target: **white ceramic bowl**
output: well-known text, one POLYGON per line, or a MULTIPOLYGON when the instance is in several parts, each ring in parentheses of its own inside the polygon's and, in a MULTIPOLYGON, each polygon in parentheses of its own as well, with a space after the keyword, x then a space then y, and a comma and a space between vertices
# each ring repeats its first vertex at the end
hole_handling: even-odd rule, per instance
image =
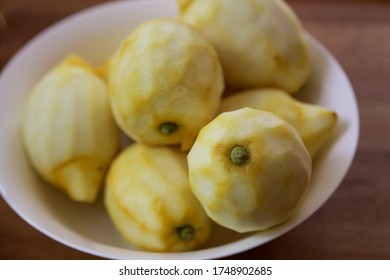
POLYGON ((119 235, 106 214, 101 198, 93 206, 72 202, 62 193, 44 183, 31 168, 25 156, 20 137, 21 109, 26 96, 32 87, 44 74, 69 53, 76 53, 97 66, 101 63, 116 49, 123 38, 139 23, 150 18, 176 16, 175 0, 150 0, 148 1, 127 1, 106 3, 78 13, 59 22, 37 36, 18 52, 3 70, 0 79, 0 186, 1 194, 11 207, 27 222, 48 236, 64 244, 84 252, 107 258, 120 259, 215 259, 241 252, 263 244, 285 233, 298 225, 310 216, 326 201, 339 185, 353 160, 357 144, 359 131, 359 121, 357 105, 353 90, 344 72, 334 58, 314 39, 308 35, 312 65, 312 74, 308 83, 304 90, 298 97, 305 101, 323 105, 336 111, 339 116, 339 123, 332 138, 317 157, 314 166, 311 187, 297 213, 287 222, 268 231, 249 234, 239 234, 219 227, 215 227, 211 238, 204 247, 196 251, 181 253, 152 253, 142 251, 126 243, 119 235))

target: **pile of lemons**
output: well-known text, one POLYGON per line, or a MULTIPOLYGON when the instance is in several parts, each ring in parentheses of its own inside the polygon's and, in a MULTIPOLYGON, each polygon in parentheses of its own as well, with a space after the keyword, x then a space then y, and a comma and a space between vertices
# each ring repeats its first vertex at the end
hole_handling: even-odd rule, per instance
POLYGON ((23 120, 23 141, 32 166, 49 183, 65 192, 71 200, 92 203, 103 187, 105 207, 116 228, 127 241, 146 250, 164 252, 195 250, 209 239, 214 223, 241 233, 268 229, 286 221, 295 211, 310 183, 313 159, 333 131, 337 121, 336 113, 324 107, 299 101, 292 96, 305 85, 310 73, 310 61, 307 44, 302 27, 296 16, 283 0, 179 0, 180 16, 176 18, 163 18, 150 20, 138 26, 123 40, 115 53, 101 67, 95 68, 77 55, 70 55, 45 75, 35 86, 28 97, 23 120), (121 132, 133 141, 127 146, 120 147, 121 132))

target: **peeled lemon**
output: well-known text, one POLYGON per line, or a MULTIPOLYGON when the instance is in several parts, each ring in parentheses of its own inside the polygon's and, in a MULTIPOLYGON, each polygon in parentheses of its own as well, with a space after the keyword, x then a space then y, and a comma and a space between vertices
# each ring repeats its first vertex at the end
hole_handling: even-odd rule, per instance
POLYGON ((207 216, 202 207, 189 188, 188 173, 186 154, 177 149, 168 147, 152 147, 140 144, 135 144, 128 147, 120 153, 111 166, 106 179, 105 204, 108 212, 114 224, 122 236, 129 242, 148 251, 172 252, 193 250, 203 244, 209 237, 211 229, 211 221, 207 216))
POLYGON ((93 202, 101 188, 105 172, 119 148, 119 131, 111 114, 106 85, 95 73, 92 67, 83 59, 74 55, 70 55, 46 74, 34 87, 28 97, 25 109, 22 128, 24 145, 28 156, 34 168, 46 181, 64 191, 72 200, 84 202, 93 202))
POLYGON ((180 18, 193 26, 205 35, 215 48, 220 58, 226 81, 230 88, 243 89, 270 86, 280 87, 290 93, 298 91, 306 81, 310 70, 307 44, 301 23, 290 7, 283 0, 194 0, 190 1, 178 0, 178 5, 180 9, 180 18))
POLYGON ((229 228, 240 233, 268 229, 285 221, 293 214, 302 198, 309 184, 312 166, 311 157, 295 129, 282 119, 269 112, 247 108, 241 109, 221 114, 201 130, 197 139, 188 155, 190 186, 192 191, 201 203, 209 217, 222 226, 229 228))
POLYGON ((336 112, 323 106, 298 101, 283 90, 275 88, 263 88, 244 91, 223 98, 221 103, 220 112, 231 111, 246 107, 268 111, 273 113, 286 121, 294 127, 302 139, 310 154, 314 158, 322 147, 331 136, 337 123, 338 118, 336 112))
POLYGON ((169 145, 180 144, 183 150, 188 150, 195 139, 200 128, 213 119, 218 109, 224 86, 222 71, 217 54, 209 42, 199 33, 191 27, 175 19, 155 19, 143 23, 134 30, 121 44, 111 63, 109 82, 110 98, 113 112, 116 120, 122 130, 131 138, 140 143, 151 145, 169 145))
POLYGON ((103 61, 103 63, 99 65, 95 68, 95 73, 100 77, 107 83, 108 81, 111 69, 112 59, 113 61, 113 55, 111 55, 103 61))

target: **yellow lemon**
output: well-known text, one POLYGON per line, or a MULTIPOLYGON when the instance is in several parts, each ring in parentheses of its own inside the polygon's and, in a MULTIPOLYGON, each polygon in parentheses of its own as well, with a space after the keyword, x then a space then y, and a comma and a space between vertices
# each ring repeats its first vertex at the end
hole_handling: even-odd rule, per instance
POLYGON ((109 214, 114 224, 123 237, 129 242, 146 250, 164 252, 185 251, 195 249, 201 245, 208 239, 211 229, 211 222, 195 197, 191 192, 189 188, 186 154, 177 149, 166 147, 153 147, 140 144, 134 144, 122 151, 111 166, 106 179, 105 204, 109 214))
POLYGON ((188 155, 190 186, 192 191, 201 203, 209 217, 222 226, 229 228, 238 232, 245 232, 268 229, 285 221, 293 214, 304 194, 309 184, 311 173, 311 158, 297 132, 286 122, 270 112, 248 108, 243 108, 238 110, 221 114, 202 129, 188 155))
POLYGON ((220 112, 233 111, 244 107, 248 107, 272 112, 292 125, 297 131, 311 155, 313 159, 328 138, 329 139, 337 123, 338 118, 336 112, 322 106, 302 102, 295 99, 283 90, 274 88, 255 89, 244 91, 223 98, 221 103, 220 112))
POLYGON ((119 131, 111 114, 106 85, 94 72, 92 67, 80 57, 71 55, 50 71, 35 85, 27 100, 23 121, 23 141, 28 155, 33 166, 44 179, 53 185, 63 190, 73 200, 85 202, 90 202, 94 201, 101 187, 105 171, 118 150, 119 144, 119 131))
POLYGON ((180 144, 183 150, 188 150, 195 139, 200 128, 214 118, 219 105, 224 86, 222 70, 215 50, 203 36, 191 27, 175 19, 154 19, 140 25, 123 41, 112 62, 109 80, 110 98, 114 115, 118 124, 127 135, 138 142, 150 145, 167 145, 180 144))
POLYGON ((102 64, 98 65, 95 69, 96 74, 100 77, 107 83, 109 78, 113 57, 113 55, 111 55, 105 60, 104 60, 102 64))
POLYGON ((282 88, 288 92, 293 93, 300 89, 307 79, 309 71, 309 57, 307 49, 307 44, 301 24, 292 9, 282 0, 194 0, 190 1, 178 0, 180 11, 180 18, 193 26, 205 35, 215 48, 220 58, 226 81, 230 88, 244 89, 268 86, 273 86, 282 88))

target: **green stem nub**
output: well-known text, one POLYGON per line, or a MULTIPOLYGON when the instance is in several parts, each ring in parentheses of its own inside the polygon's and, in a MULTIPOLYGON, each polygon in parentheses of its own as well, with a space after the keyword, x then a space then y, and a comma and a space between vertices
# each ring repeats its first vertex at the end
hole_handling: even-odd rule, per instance
POLYGON ((230 154, 230 158, 233 163, 238 165, 242 165, 246 163, 249 159, 249 154, 247 150, 247 149, 242 146, 236 146, 231 150, 230 154))
POLYGON ((189 241, 193 239, 194 237, 195 232, 192 226, 186 225, 187 226, 178 227, 177 229, 177 233, 180 239, 184 241, 189 241))
POLYGON ((168 135, 174 132, 178 129, 178 125, 176 123, 170 122, 165 122, 167 123, 162 123, 159 128, 161 133, 165 135, 168 135))

